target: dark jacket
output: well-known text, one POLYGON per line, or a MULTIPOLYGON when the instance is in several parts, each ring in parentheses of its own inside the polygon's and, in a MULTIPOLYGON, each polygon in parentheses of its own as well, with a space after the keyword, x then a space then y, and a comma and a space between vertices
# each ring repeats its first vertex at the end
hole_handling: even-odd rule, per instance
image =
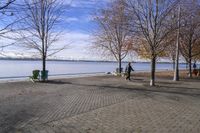
POLYGON ((193 67, 195 70, 197 66, 196 67, 196 63, 195 64, 194 62, 193 67))
POLYGON ((131 73, 129 72, 134 71, 134 69, 130 66, 132 65, 127 65, 126 70, 124 70, 128 73, 131 73))

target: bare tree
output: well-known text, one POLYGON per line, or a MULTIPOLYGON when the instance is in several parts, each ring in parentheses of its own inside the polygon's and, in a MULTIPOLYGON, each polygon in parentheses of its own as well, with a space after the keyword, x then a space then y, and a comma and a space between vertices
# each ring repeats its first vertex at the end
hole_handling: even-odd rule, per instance
MULTIPOLYGON (((29 49, 38 51, 41 55, 42 61, 42 73, 45 74, 46 70, 46 61, 47 57, 52 55, 66 48, 66 46, 56 46, 55 43, 58 39, 60 32, 57 28, 58 23, 60 18, 60 16, 62 13, 62 2, 61 4, 59 0, 24 0, 24 4, 23 11, 20 15, 24 17, 23 18, 21 22, 21 27, 22 25, 23 29, 20 33, 22 37, 22 45, 27 48, 29 49)), ((45 76, 42 76, 42 80, 45 81, 45 76)))
POLYGON ((8 6, 14 2, 16 0, 2 0, 0 4, 0 11, 1 13, 5 12, 5 9, 9 7, 8 6))
POLYGON ((132 14, 132 22, 134 30, 132 31, 136 31, 138 37, 140 38, 140 37, 146 41, 148 45, 147 49, 151 56, 151 74, 150 85, 153 86, 155 85, 155 75, 156 59, 160 53, 162 53, 165 49, 166 48, 165 44, 165 40, 168 35, 175 29, 171 29, 171 27, 167 24, 170 20, 170 14, 175 7, 178 1, 172 0, 127 0, 128 1, 127 3, 129 8, 128 9, 132 14))
POLYGON ((193 49, 193 53, 192 51, 193 55, 194 56, 192 56, 194 61, 200 61, 200 40, 196 41, 197 45, 196 43, 193 49))
POLYGON ((181 28, 180 37, 181 45, 181 49, 180 51, 183 56, 188 64, 189 72, 189 77, 192 77, 192 59, 194 59, 194 57, 200 54, 200 52, 195 50, 197 49, 197 46, 199 46, 200 34, 200 22, 199 9, 197 1, 193 0, 195 1, 191 1, 186 3, 181 4, 183 5, 182 10, 182 14, 184 14, 184 16, 182 19, 182 24, 185 26, 181 28))
MULTIPOLYGON (((0 37, 3 38, 8 38, 8 36, 6 34, 11 32, 12 31, 11 26, 15 23, 13 22, 7 22, 9 17, 13 15, 13 11, 12 13, 10 9, 11 4, 16 0, 2 0, 0 3, 0 37)), ((5 47, 9 46, 11 44, 1 44, 0 47, 2 50, 5 47)))
POLYGON ((124 0, 117 0, 113 2, 112 2, 110 6, 110 7, 101 10, 99 14, 95 17, 95 19, 99 27, 97 33, 95 33, 95 40, 94 47, 98 49, 98 50, 102 50, 107 53, 113 56, 118 61, 119 67, 119 73, 121 73, 121 64, 122 60, 126 57, 130 49, 131 44, 130 33, 128 29, 128 25, 127 24, 129 20, 127 13, 126 15, 125 7, 124 3, 125 4, 124 0))

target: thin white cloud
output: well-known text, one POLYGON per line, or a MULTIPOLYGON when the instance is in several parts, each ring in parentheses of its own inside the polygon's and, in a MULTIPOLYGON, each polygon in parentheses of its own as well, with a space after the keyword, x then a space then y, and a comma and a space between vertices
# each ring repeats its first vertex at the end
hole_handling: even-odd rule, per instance
POLYGON ((80 20, 79 19, 75 17, 70 17, 68 18, 64 17, 63 16, 62 21, 68 23, 72 22, 76 22, 80 20))
POLYGON ((68 3, 70 2, 70 6, 73 7, 78 8, 82 7, 87 8, 95 8, 101 6, 102 6, 102 4, 108 3, 113 0, 75 0, 69 1, 71 0, 66 0, 67 4, 68 3))
MULTIPOLYGON (((94 59, 92 58, 94 57, 90 58, 91 55, 88 54, 88 50, 87 48, 91 43, 91 39, 89 34, 88 33, 74 32, 64 32, 62 34, 57 42, 55 42, 54 46, 57 47, 68 46, 66 49, 53 56, 53 58, 64 59, 94 59)), ((19 58, 26 57, 30 58, 31 57, 40 57, 40 56, 37 51, 33 50, 28 50, 21 47, 10 48, 8 47, 2 53, 7 57, 19 58)), ((51 56, 50 58, 52 58, 51 56)))

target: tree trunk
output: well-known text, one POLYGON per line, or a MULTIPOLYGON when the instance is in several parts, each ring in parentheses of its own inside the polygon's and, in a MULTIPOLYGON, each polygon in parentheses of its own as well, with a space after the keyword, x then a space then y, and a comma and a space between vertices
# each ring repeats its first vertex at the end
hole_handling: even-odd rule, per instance
POLYGON ((192 77, 192 62, 190 57, 188 64, 189 70, 189 75, 188 75, 191 79, 192 77))
POLYGON ((119 72, 121 75, 121 67, 122 69, 121 64, 121 59, 122 61, 121 56, 121 54, 119 54, 119 63, 118 61, 119 65, 118 63, 119 67, 119 72))
POLYGON ((155 76, 156 62, 156 58, 154 55, 151 60, 151 75, 150 82, 150 86, 155 86, 155 76))
POLYGON ((119 62, 118 66, 119 64, 119 72, 121 75, 121 60, 120 58, 118 64, 119 62))
MULTIPOLYGON (((45 76, 46 66, 46 59, 45 48, 44 37, 42 39, 42 71, 41 75, 42 77, 42 81, 45 82, 45 79, 46 81, 44 74, 45 76)), ((44 36, 44 32, 43 35, 44 36)))
POLYGON ((173 80, 175 81, 179 81, 179 45, 176 52, 176 61, 175 65, 174 78, 173 80))
POLYGON ((178 31, 177 36, 176 51, 176 61, 174 75, 174 79, 172 80, 177 81, 179 81, 179 51, 180 47, 179 49, 180 45, 179 47, 180 39, 179 41, 180 33, 180 14, 181 8, 179 3, 178 14, 178 31))
MULTIPOLYGON (((42 69, 44 75, 46 71, 46 57, 47 56, 43 55, 42 60, 42 65, 43 63, 42 69)), ((42 76, 42 81, 45 82, 46 78, 45 80, 45 76, 40 75, 42 76)))

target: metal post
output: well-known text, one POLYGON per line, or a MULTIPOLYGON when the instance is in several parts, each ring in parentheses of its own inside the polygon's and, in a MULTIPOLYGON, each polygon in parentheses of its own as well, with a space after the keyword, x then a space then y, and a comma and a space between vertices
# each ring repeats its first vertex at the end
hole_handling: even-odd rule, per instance
POLYGON ((180 34, 180 18, 181 8, 179 3, 178 14, 178 27, 177 36, 176 51, 176 61, 174 75, 174 81, 179 81, 179 52, 180 38, 179 40, 180 34))

